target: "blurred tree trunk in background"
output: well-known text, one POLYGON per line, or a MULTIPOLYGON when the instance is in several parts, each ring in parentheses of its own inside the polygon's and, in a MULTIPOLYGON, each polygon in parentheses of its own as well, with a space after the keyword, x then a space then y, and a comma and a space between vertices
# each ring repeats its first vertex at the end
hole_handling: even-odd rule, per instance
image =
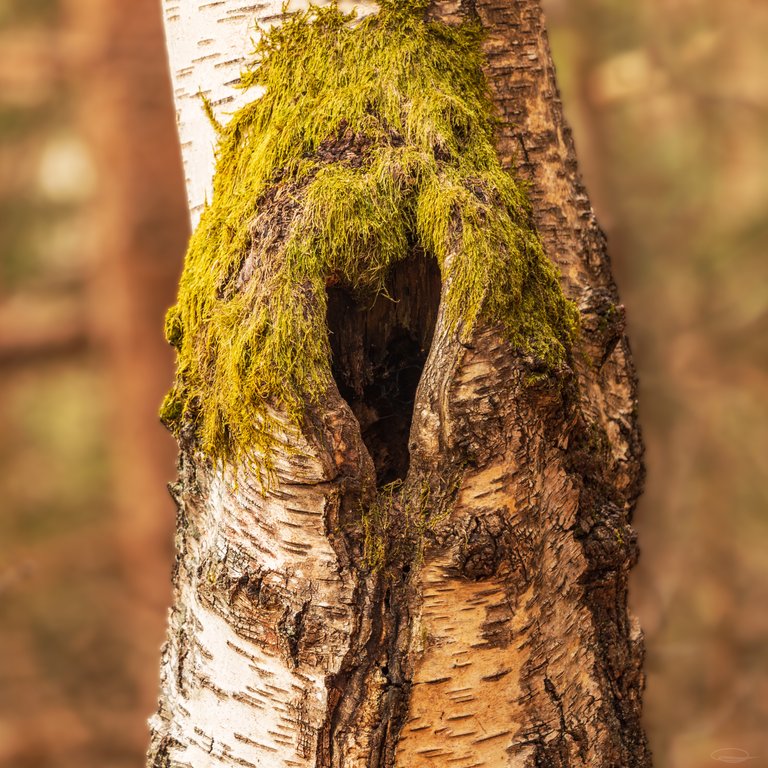
POLYGON ((150 670, 162 637, 163 611, 170 589, 170 564, 173 520, 172 505, 164 487, 173 475, 173 448, 156 414, 171 371, 171 360, 160 331, 165 310, 172 303, 188 231, 178 147, 172 111, 166 108, 170 94, 160 8, 157 0, 137 0, 127 4, 112 0, 77 0, 69 5, 82 46, 78 78, 84 85, 80 106, 85 133, 93 146, 99 176, 88 287, 92 337, 103 356, 110 396, 109 402, 118 545, 124 570, 129 614, 139 631, 131 639, 132 673, 140 691, 139 709, 150 709, 155 695, 156 677, 150 670))
POLYGON ((146 719, 157 697, 156 655, 161 644, 169 595, 173 507, 164 485, 174 474, 173 442, 158 421, 157 410, 171 372, 171 355, 162 338, 162 318, 174 295, 188 228, 159 3, 154 0, 3 0, 0 9, 0 499, 0 765, 15 768, 44 765, 54 768, 135 767, 146 747, 146 719))
MULTIPOLYGON (((468 344, 460 344, 439 308, 439 278, 427 267, 407 267, 392 279, 400 319, 429 351, 414 400, 393 406, 411 435, 398 446, 408 473, 399 492, 376 486, 375 473, 385 458, 362 437, 360 425, 337 389, 307 419, 318 428, 312 440, 276 457, 276 487, 262 493, 259 474, 247 466, 213 465, 188 438, 181 439, 175 602, 163 663, 160 711, 153 721, 150 766, 320 766, 421 768, 425 765, 638 768, 651 764, 641 725, 642 637, 627 613, 627 578, 637 554, 630 518, 643 479, 633 370, 603 238, 579 180, 570 133, 564 123, 538 0, 433 2, 430 13, 450 24, 476 13, 485 28, 486 74, 501 118, 497 148, 504 164, 528 181, 534 217, 547 254, 561 269, 563 290, 579 307, 582 327, 570 370, 558 378, 536 376, 535 364, 502 340, 495 328, 478 328, 468 344), (425 504, 429 525, 422 556, 379 571, 366 566, 359 510, 372 499, 396 519, 425 504)), ((253 21, 281 22, 280 3, 247 7, 233 0, 216 3, 168 0, 165 5, 191 211, 198 215, 210 186, 212 134, 196 95, 202 88, 222 119, 244 96, 231 89, 250 50, 253 21)), ((328 315, 338 338, 337 360, 352 359, 362 324, 386 346, 388 329, 344 306, 338 317, 328 315)))

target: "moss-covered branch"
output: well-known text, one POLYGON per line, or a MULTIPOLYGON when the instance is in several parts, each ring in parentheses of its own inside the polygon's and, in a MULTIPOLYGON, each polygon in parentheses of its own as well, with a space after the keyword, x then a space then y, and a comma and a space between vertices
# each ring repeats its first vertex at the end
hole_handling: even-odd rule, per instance
POLYGON ((285 413, 288 421, 300 429, 306 404, 317 403, 332 382, 326 322, 326 285, 339 282, 360 293, 382 292, 389 268, 418 249, 437 258, 442 274, 446 315, 456 332, 467 336, 479 320, 501 326, 512 345, 556 368, 564 364, 577 322, 576 309, 561 295, 556 268, 547 260, 533 226, 524 188, 501 167, 494 144, 494 116, 482 70, 481 31, 473 21, 454 28, 425 18, 424 2, 386 2, 378 13, 359 22, 334 7, 308 10, 265 33, 258 44, 255 64, 243 75, 243 88, 260 87, 264 94, 240 110, 221 131, 213 196, 190 243, 176 306, 168 312, 166 335, 179 352, 176 384, 163 403, 163 419, 176 431, 190 424, 203 450, 213 457, 265 456, 272 440, 269 407, 285 413))

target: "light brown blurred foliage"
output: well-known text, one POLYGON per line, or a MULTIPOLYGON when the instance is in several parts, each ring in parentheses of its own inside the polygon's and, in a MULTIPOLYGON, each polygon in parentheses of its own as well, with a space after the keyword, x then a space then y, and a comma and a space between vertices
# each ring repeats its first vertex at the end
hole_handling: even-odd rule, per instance
POLYGON ((172 373, 172 360, 161 333, 164 311, 174 297, 188 226, 163 42, 160 4, 154 0, 6 0, 0 11, 0 368, 0 506, 0 766, 140 766, 147 739, 146 719, 156 700, 158 660, 170 591, 173 509, 164 484, 173 477, 174 443, 157 422, 157 407, 172 373))
MULTIPOLYGON (((171 375, 171 355, 161 338, 162 314, 173 297, 188 232, 158 0, 6 0, 0 8, 0 641, 0 766, 67 768, 141 766, 146 737, 145 718, 152 712, 169 587, 173 510, 163 484, 173 477, 173 443, 156 422, 156 407, 171 375)), ((659 768, 713 766, 712 751, 732 746, 768 762, 768 393, 768 6, 756 0, 546 0, 553 50, 585 180, 609 240, 641 379, 641 416, 647 444, 648 486, 636 517, 643 552, 631 598, 648 637, 646 721, 659 768)))

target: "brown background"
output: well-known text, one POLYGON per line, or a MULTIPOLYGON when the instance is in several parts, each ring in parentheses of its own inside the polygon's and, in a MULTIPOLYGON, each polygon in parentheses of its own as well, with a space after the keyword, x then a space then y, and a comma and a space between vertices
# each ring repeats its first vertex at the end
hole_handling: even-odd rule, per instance
MULTIPOLYGON (((0 15, 0 767, 117 768, 142 765, 170 587, 173 511, 163 485, 173 477, 174 443, 157 423, 156 408, 171 377, 172 358, 161 337, 163 311, 171 303, 188 233, 170 90, 165 66, 159 0, 3 0, 0 15)), ((768 766, 768 342, 768 6, 755 0, 548 0, 552 46, 584 176, 610 243, 641 379, 641 414, 648 450, 648 483, 636 520, 644 553, 633 583, 632 601, 648 636, 646 721, 659 768, 714 767, 713 750, 737 746, 768 766)))

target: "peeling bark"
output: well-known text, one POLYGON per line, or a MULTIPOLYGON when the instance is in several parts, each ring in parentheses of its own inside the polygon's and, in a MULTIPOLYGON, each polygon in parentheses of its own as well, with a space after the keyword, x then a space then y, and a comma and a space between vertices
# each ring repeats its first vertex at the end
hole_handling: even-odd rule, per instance
MULTIPOLYGON (((197 452, 191 435, 180 437, 180 478, 172 488, 178 507, 175 601, 163 658, 160 708, 153 720, 149 766, 305 766, 315 768, 531 767, 649 767, 650 758, 641 725, 642 637, 626 608, 627 576, 638 554, 630 519, 642 483, 641 445, 635 413, 635 378, 604 240, 578 176, 572 141, 562 113, 538 0, 434 2, 430 12, 450 23, 477 13, 486 29, 487 76, 502 118, 498 146, 504 164, 529 181, 534 217, 547 254, 561 269, 563 290, 580 308, 582 328, 571 370, 552 375, 511 347, 494 327, 480 327, 463 344, 451 329, 440 301, 445 292, 427 259, 407 260, 389 278, 392 297, 367 305, 331 286, 328 317, 337 386, 325 403, 311 410, 302 445, 275 454, 276 481, 265 492, 255 471, 213 463, 197 452), (367 553, 378 543, 384 556, 379 568, 371 568, 367 553), (378 512, 364 524, 363 509, 378 512)), ((220 108, 232 109, 227 87, 249 51, 246 19, 280 23, 272 4, 165 2, 192 216, 210 180, 210 138, 192 112, 192 94, 202 87, 220 108)))

